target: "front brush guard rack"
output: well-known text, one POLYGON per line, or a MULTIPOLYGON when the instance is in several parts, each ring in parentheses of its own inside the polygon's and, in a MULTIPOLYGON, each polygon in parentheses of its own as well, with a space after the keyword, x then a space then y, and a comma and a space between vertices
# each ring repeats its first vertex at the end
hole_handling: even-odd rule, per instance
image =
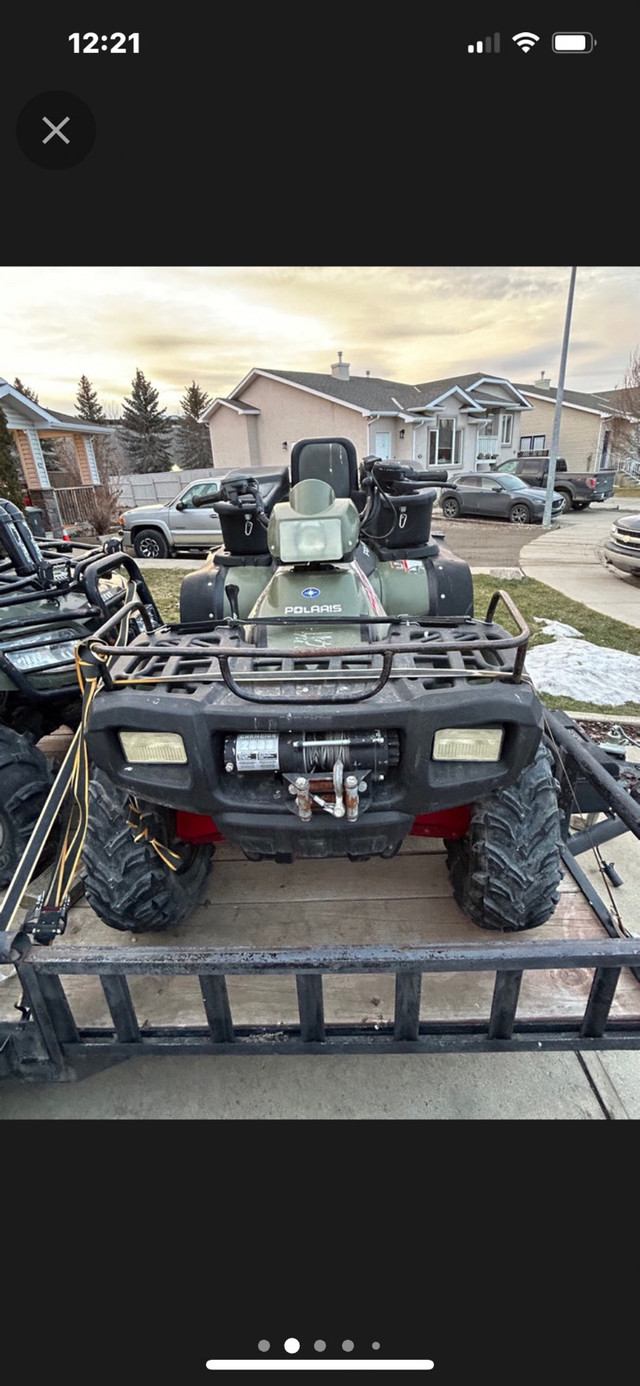
MULTIPOLYGON (((284 684, 305 684, 305 696, 335 703, 359 702, 379 694, 391 676, 425 681, 491 679, 521 682, 530 631, 508 593, 499 590, 492 596, 484 622, 471 617, 451 618, 436 617, 422 622, 408 618, 300 617, 229 618, 212 630, 206 624, 165 626, 150 640, 140 637, 127 646, 104 644, 104 638, 116 623, 113 617, 83 647, 103 661, 103 687, 159 685, 168 686, 223 682, 234 695, 249 702, 300 702, 299 691, 257 693, 246 686, 258 684, 267 688, 284 684), (295 655, 289 651, 251 644, 242 637, 245 625, 290 627, 302 625, 317 628, 391 626, 390 634, 378 640, 364 640, 356 646, 330 646, 295 655), (510 635, 492 620, 499 601, 503 602, 517 627, 517 634, 510 635), (335 685, 350 680, 359 682, 358 691, 339 694, 335 685)), ((118 614, 120 618, 139 604, 133 603, 118 614)))

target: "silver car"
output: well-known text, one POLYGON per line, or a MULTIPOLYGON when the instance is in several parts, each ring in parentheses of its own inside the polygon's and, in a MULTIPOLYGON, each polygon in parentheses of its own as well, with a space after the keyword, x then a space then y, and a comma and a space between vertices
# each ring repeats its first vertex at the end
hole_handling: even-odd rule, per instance
MULTIPOLYGON (((457 476, 441 488, 440 501, 443 516, 451 519, 460 516, 495 519, 506 519, 513 523, 542 523, 545 503, 545 492, 541 488, 528 486, 519 478, 510 474, 482 473, 468 473, 457 476)), ((563 496, 554 491, 552 498, 552 517, 557 517, 562 513, 565 504, 563 496)))
POLYGON ((138 506, 126 511, 120 516, 122 545, 125 552, 140 558, 161 559, 187 553, 196 556, 222 544, 222 535, 219 517, 207 504, 203 507, 194 503, 200 498, 210 496, 213 503, 223 481, 239 475, 255 474, 265 501, 282 474, 275 470, 245 468, 222 473, 216 478, 209 478, 191 483, 170 502, 138 506))

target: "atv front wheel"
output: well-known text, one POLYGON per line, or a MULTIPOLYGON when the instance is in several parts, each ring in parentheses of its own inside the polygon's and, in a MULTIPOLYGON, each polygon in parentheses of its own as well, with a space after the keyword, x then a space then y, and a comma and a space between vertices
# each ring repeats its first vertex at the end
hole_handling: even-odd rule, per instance
POLYGON ((551 916, 558 901, 557 887, 561 878, 560 852, 561 838, 559 809, 549 751, 541 744, 534 760, 522 773, 514 785, 488 796, 474 805, 469 828, 463 839, 446 842, 447 860, 454 897, 461 908, 480 927, 510 932, 539 927, 551 916))
MULTIPOLYGON (((53 777, 45 756, 35 748, 28 737, 5 727, 0 727, 0 887, 8 885, 20 861, 52 785, 53 777)), ((54 845, 50 838, 40 859, 41 868, 51 859, 54 845)))
POLYGON ((164 930, 181 922, 197 904, 199 893, 210 871, 214 848, 209 843, 194 847, 175 841, 173 812, 158 805, 144 805, 152 811, 148 820, 149 835, 181 856, 182 863, 176 871, 170 868, 147 839, 136 840, 127 819, 130 815, 128 793, 113 785, 103 771, 97 770, 89 785, 89 819, 83 854, 84 886, 88 903, 105 923, 115 929, 137 933, 164 930))

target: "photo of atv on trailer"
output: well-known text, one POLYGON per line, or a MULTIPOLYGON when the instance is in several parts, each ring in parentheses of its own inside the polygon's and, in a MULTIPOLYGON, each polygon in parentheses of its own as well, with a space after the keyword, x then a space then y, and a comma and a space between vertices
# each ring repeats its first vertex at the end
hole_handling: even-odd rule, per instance
MULTIPOLYGON (((444 475, 367 457, 358 468, 353 444, 344 438, 301 439, 266 508, 252 475, 235 479, 216 500, 225 544, 182 581, 179 623, 162 625, 144 583, 128 568, 128 599, 76 644, 80 724, 0 906, 0 966, 14 966, 0 1013, 0 1077, 66 1082, 140 1056, 427 1054, 639 1048, 640 946, 593 887, 577 856, 628 831, 640 837, 640 790, 637 771, 594 744, 566 715, 543 709, 525 673, 528 627, 506 593, 495 592, 484 617, 474 615, 470 570, 431 528, 432 505, 444 475), (55 826, 56 860, 27 893, 42 847, 55 826), (80 875, 86 896, 69 916, 72 883, 80 875), (494 620, 500 602, 508 613, 509 631, 494 620), (105 943, 103 923, 127 935, 105 943), (583 832, 573 828, 573 815, 588 815, 583 832), (216 842, 220 857, 208 886, 216 842)), ((91 601, 124 555, 92 556, 81 577, 91 601)))
POLYGON ((99 686, 84 728, 92 770, 83 864, 86 899, 106 925, 135 932, 167 929, 187 917, 197 901, 220 837, 238 846, 250 860, 393 858, 409 834, 444 838, 454 899, 479 927, 509 932, 533 928, 549 919, 559 898, 561 826, 551 755, 543 743, 543 708, 523 672, 529 630, 508 595, 496 592, 483 619, 474 615, 471 571, 431 528, 432 507, 447 474, 367 457, 359 468, 352 441, 339 437, 299 440, 267 511, 251 474, 222 486, 213 507, 220 520, 224 544, 181 584, 179 624, 158 626, 111 645, 121 613, 110 617, 80 649, 99 671, 99 686), (517 626, 514 636, 494 620, 500 602, 517 626))

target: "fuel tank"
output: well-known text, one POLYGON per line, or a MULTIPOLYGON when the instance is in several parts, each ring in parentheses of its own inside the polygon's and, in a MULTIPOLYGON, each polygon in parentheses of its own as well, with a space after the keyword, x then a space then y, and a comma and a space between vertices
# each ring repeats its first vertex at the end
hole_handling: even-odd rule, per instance
POLYGON ((252 618, 287 617, 287 626, 258 624, 246 627, 246 638, 253 643, 279 648, 318 649, 334 646, 358 646, 361 642, 384 637, 388 631, 387 623, 349 626, 344 618, 383 617, 387 614, 372 584, 354 561, 313 567, 285 566, 278 568, 250 612, 252 618), (337 617, 335 626, 331 622, 331 617, 337 617), (305 617, 313 619, 305 623, 305 617))

